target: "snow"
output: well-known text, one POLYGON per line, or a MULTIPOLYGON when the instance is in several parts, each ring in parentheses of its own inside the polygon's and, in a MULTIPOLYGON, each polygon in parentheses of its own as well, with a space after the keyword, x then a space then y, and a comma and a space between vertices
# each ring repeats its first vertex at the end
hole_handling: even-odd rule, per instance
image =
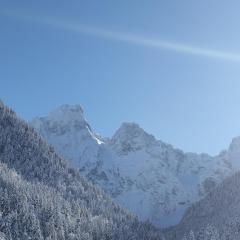
MULTIPOLYGON (((149 220, 157 226, 165 227, 178 223, 187 207, 204 196, 212 182, 218 183, 232 172, 231 157, 228 152, 215 157, 204 154, 185 153, 157 139, 153 135, 146 133, 137 123, 123 123, 113 136, 109 139, 103 138, 94 133, 84 117, 82 108, 78 105, 73 106, 65 105, 49 114, 47 117, 34 119, 31 123, 47 141, 53 145, 63 156, 70 160, 73 166, 78 167, 82 173, 91 180, 99 185, 116 200, 120 204, 139 216, 143 220, 149 220)), ((240 157, 240 150, 236 153, 240 157)), ((236 146, 240 149, 240 144, 236 146)))

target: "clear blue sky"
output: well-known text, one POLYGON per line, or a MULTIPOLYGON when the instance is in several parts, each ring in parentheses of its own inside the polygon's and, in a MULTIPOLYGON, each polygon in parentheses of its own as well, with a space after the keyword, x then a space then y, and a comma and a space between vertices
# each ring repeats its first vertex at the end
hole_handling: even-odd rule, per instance
POLYGON ((69 1, 55 0, 29 1, 25 0, 19 1, 0 0, 0 98, 9 105, 23 118, 29 120, 35 116, 45 115, 59 105, 67 103, 72 104, 80 103, 84 109, 86 117, 95 130, 104 136, 111 136, 123 121, 133 121, 138 123, 147 131, 154 134, 158 138, 186 151, 207 152, 213 154, 227 147, 232 137, 240 135, 240 36, 239 26, 240 18, 240 1, 229 1, 209 0, 195 1, 123 0, 119 1, 105 0, 75 0, 69 1))

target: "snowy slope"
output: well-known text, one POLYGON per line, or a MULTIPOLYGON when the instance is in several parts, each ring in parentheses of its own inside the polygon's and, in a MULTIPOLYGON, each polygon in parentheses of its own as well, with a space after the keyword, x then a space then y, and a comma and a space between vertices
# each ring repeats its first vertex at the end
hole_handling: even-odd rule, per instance
POLYGON ((149 220, 157 226, 165 227, 178 223, 187 207, 202 197, 219 182, 227 176, 232 173, 235 162, 231 160, 235 158, 240 154, 240 141, 235 140, 230 147, 238 149, 231 156, 228 152, 224 152, 218 156, 214 157, 204 154, 184 153, 183 151, 174 148, 170 145, 156 139, 154 136, 147 133, 135 123, 123 123, 111 139, 103 140, 93 132, 84 117, 82 108, 78 105, 74 106, 65 105, 50 113, 48 117, 35 118, 31 123, 44 138, 57 149, 56 150, 71 162, 73 166, 78 167, 82 173, 91 180, 99 185, 116 200, 120 204, 139 216, 143 220, 149 220))

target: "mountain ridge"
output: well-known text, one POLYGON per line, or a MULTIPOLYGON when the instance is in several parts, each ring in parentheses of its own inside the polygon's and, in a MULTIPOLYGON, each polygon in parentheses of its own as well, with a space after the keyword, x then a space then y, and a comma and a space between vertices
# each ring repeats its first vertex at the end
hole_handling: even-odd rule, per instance
MULTIPOLYGON (((38 119, 40 126, 31 121, 31 123, 44 138, 55 147, 57 151, 70 160, 74 166, 78 167, 83 174, 94 183, 99 185, 103 190, 109 194, 122 206, 128 209, 133 213, 138 215, 143 220, 148 220, 159 227, 166 227, 177 224, 180 220, 187 208, 207 194, 213 188, 227 176, 233 173, 234 169, 234 157, 230 150, 216 156, 212 156, 205 154, 186 153, 179 149, 175 148, 171 145, 156 139, 153 135, 146 132, 137 123, 123 123, 110 139, 106 140, 96 135, 92 130, 84 116, 82 111, 81 116, 84 120, 85 125, 81 130, 74 127, 67 132, 59 135, 49 129, 45 122, 52 122, 48 116, 38 119)), ((58 123, 61 119, 55 118, 54 123, 61 129, 58 123)))

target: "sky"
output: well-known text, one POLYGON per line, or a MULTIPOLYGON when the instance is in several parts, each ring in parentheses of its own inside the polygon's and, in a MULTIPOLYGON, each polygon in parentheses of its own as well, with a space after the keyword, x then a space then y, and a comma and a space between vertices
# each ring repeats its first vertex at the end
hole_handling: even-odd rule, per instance
POLYGON ((62 104, 80 104, 83 108, 88 121, 97 133, 110 137, 123 122, 135 122, 158 139, 160 139, 186 151, 197 152, 206 152, 213 155, 228 147, 233 137, 240 135, 240 45, 239 16, 240 1, 204 0, 200 1, 182 0, 161 1, 157 0, 123 0, 119 1, 105 0, 74 0, 70 1, 56 0, 31 1, 27 0, 18 1, 0 0, 0 98, 17 112, 22 119, 30 120, 36 116, 44 116, 62 104))

